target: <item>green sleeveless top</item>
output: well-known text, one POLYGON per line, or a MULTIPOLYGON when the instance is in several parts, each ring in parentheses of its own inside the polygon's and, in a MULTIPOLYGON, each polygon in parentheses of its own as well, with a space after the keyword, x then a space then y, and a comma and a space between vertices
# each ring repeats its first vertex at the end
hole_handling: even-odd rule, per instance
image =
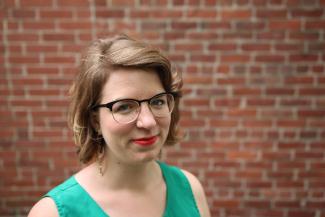
MULTIPOLYGON (((73 176, 47 193, 44 197, 49 197, 53 199, 57 207, 60 217, 109 217, 104 211, 83 188, 83 187, 79 185, 74 176, 73 176)), ((200 216, 192 190, 189 182, 186 177, 180 169, 176 167, 168 165, 158 161, 167 187, 166 205, 163 217, 198 217, 200 216)))

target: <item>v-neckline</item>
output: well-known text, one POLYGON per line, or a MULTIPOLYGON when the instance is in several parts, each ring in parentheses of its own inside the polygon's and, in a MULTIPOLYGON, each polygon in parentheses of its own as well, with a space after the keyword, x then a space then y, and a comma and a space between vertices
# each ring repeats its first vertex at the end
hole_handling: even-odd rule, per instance
MULTIPOLYGON (((110 217, 109 214, 104 211, 104 210, 95 200, 86 190, 83 186, 81 186, 75 177, 76 176, 72 176, 73 181, 77 184, 84 194, 91 202, 102 215, 104 217, 110 217)), ((164 212, 162 217, 168 216, 169 209, 170 205, 169 203, 170 199, 169 198, 170 196, 168 184, 168 180, 166 179, 166 175, 164 171, 164 169, 162 169, 162 165, 163 166, 161 162, 157 161, 157 162, 159 166, 164 180, 166 185, 166 190, 165 203, 165 207, 164 212)))

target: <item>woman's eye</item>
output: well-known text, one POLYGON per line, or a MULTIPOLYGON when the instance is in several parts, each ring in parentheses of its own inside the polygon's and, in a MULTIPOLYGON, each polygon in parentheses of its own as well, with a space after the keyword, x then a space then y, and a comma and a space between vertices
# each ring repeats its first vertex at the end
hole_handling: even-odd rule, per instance
POLYGON ((130 102, 119 102, 115 104, 114 104, 113 108, 113 112, 116 113, 128 113, 134 111, 136 108, 137 110, 137 104, 130 102))
POLYGON ((166 100, 162 99, 163 98, 159 98, 157 99, 153 99, 150 103, 151 105, 156 107, 160 107, 166 104, 166 100))

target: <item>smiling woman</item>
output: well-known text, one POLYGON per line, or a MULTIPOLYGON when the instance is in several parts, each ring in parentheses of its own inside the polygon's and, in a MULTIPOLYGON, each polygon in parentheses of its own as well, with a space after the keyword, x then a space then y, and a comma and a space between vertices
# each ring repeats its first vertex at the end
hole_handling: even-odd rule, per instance
POLYGON ((79 73, 71 89, 71 103, 69 117, 69 122, 73 130, 80 161, 86 165, 80 171, 64 182, 47 193, 30 211, 29 217, 48 216, 97 216, 127 217, 131 216, 152 217, 183 217, 210 216, 203 188, 197 178, 190 173, 173 166, 168 165, 157 160, 163 146, 175 144, 178 140, 177 127, 179 116, 179 104, 182 82, 178 73, 172 72, 169 60, 160 52, 152 47, 123 35, 112 38, 102 39, 97 41, 90 46, 82 62, 79 73))

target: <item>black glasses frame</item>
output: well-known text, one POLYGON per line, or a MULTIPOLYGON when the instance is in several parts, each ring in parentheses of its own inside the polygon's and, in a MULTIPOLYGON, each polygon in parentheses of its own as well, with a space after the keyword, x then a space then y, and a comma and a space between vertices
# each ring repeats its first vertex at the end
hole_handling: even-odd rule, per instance
POLYGON ((108 103, 103 104, 99 104, 92 107, 92 110, 96 110, 101 107, 105 107, 109 109, 110 109, 111 113, 112 111, 113 105, 118 102, 126 100, 131 100, 137 102, 141 107, 141 103, 146 102, 150 103, 151 100, 162 95, 167 94, 171 94, 174 98, 174 99, 180 95, 176 92, 162 92, 164 93, 160 93, 148 99, 138 100, 129 98, 116 100, 108 103))

